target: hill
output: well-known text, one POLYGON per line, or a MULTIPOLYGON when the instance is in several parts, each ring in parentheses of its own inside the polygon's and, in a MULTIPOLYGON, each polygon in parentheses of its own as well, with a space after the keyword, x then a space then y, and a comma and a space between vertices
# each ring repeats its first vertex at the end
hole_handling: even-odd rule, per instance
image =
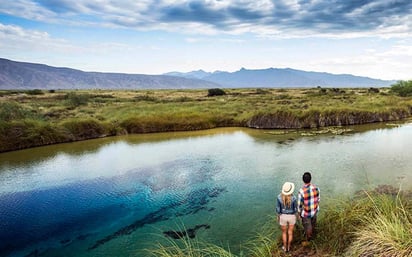
POLYGON ((0 89, 169 89, 192 88, 211 88, 220 86, 213 82, 196 79, 182 77, 163 75, 123 74, 119 73, 84 72, 80 70, 65 68, 58 68, 42 64, 18 62, 0 58, 0 89))
POLYGON ((166 74, 173 74, 174 76, 189 77, 194 77, 216 83, 228 88, 257 87, 273 87, 277 88, 284 87, 315 87, 319 86, 324 87, 385 87, 397 82, 390 80, 382 80, 346 74, 334 74, 322 72, 313 72, 298 70, 287 68, 283 69, 275 68, 252 70, 243 68, 235 72, 229 72, 219 71, 211 73, 208 73, 201 70, 187 73, 172 72, 166 74))

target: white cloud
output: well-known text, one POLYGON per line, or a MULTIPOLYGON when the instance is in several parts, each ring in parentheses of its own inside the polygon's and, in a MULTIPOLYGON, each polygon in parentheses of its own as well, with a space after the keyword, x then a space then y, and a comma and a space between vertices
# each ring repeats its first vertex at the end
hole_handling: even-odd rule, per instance
POLYGON ((251 33, 257 35, 278 38, 291 38, 312 35, 327 37, 368 37, 372 32, 376 36, 387 38, 394 37, 409 37, 412 32, 412 15, 409 10, 412 4, 404 1, 394 1, 378 0, 367 3, 353 1, 336 3, 325 0, 309 1, 304 3, 297 0, 290 1, 282 0, 277 1, 265 0, 232 0, 228 1, 210 0, 201 1, 143 0, 138 1, 130 0, 118 1, 106 0, 48 1, 14 0, 0 6, 0 12, 27 19, 60 24, 70 24, 78 26, 103 27, 118 27, 142 31, 153 30, 178 31, 183 34, 235 34, 251 33), (341 10, 352 10, 347 13, 341 10))
POLYGON ((47 32, 35 30, 28 30, 18 26, 12 25, 5 25, 0 23, 0 41, 1 51, 5 53, 7 49, 13 49, 30 50, 28 49, 48 51, 59 50, 64 52, 68 52, 72 49, 76 48, 64 40, 52 38, 47 32))
POLYGON ((104 0, 52 1, 14 0, 0 5, 0 13, 23 19, 19 26, 0 23, 0 56, 12 59, 45 63, 82 69, 108 71, 112 69, 142 72, 152 70, 156 73, 165 72, 165 67, 172 70, 177 69, 184 63, 186 70, 203 68, 233 70, 243 66, 253 69, 249 65, 264 68, 281 65, 300 69, 344 73, 381 78, 387 79, 408 77, 410 72, 411 55, 412 16, 408 2, 376 1, 369 5, 363 5, 361 1, 344 1, 333 4, 326 0, 307 1, 293 0, 224 0, 185 1, 181 0, 142 0, 138 1, 126 0, 122 1, 104 0), (348 42, 367 42, 378 41, 382 39, 398 39, 397 43, 385 41, 385 47, 375 48, 378 43, 374 45, 361 45, 351 44, 352 50, 344 49, 345 55, 337 54, 340 50, 315 53, 317 42, 331 42, 335 46, 342 46, 348 42), (291 42, 295 45, 284 48, 292 52, 263 52, 258 47, 270 45, 278 49, 291 42), (46 33, 47 27, 40 27, 44 24, 64 30, 63 34, 53 34, 53 29, 46 33), (28 22, 35 20, 42 23, 34 23, 38 29, 30 29, 23 27, 28 22), (353 10, 349 13, 339 13, 343 9, 353 10), (309 40, 313 43, 312 47, 305 45, 309 40), (316 53, 321 56, 313 58, 316 53))
MULTIPOLYGON (((391 80, 405 80, 412 79, 411 67, 412 59, 412 46, 408 45, 396 45, 384 51, 378 51, 374 49, 365 49, 364 54, 341 57, 323 57, 322 59, 309 61, 305 66, 308 67, 315 71, 326 71, 338 74, 350 74, 375 78, 391 80)), ((306 69, 298 64, 297 64, 294 66, 304 69, 306 69)))
POLYGON ((7 1, 7 4, 0 4, 0 13, 8 14, 12 16, 21 17, 32 20, 52 20, 57 15, 52 11, 47 9, 35 2, 30 0, 16 0, 12 1, 7 1))

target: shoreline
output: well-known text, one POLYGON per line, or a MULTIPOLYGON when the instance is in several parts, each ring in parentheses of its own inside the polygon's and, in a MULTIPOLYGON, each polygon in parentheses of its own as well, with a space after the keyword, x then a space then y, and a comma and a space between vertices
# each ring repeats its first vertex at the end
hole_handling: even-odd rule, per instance
MULTIPOLYGON (((412 116, 412 115, 401 119, 380 120, 375 122, 349 124, 343 125, 333 125, 314 127, 289 127, 283 126, 275 127, 259 126, 255 127, 243 126, 222 126, 210 127, 186 130, 164 130, 164 129, 139 132, 112 134, 107 134, 97 135, 95 131, 89 137, 84 135, 77 139, 72 136, 65 138, 61 141, 48 141, 45 143, 41 143, 45 141, 35 142, 31 144, 25 144, 25 142, 20 142, 17 144, 11 142, 4 144, 0 147, 0 153, 3 153, 21 150, 50 145, 64 144, 90 140, 95 139, 129 135, 137 135, 161 133, 186 132, 199 131, 220 128, 236 128, 234 127, 261 130, 272 130, 266 133, 279 134, 287 134, 283 130, 293 129, 302 130, 301 134, 309 136, 319 134, 329 133, 338 134, 344 134, 352 129, 345 129, 348 127, 383 123, 388 122, 407 122, 412 116), (312 132, 317 129, 321 129, 321 132, 312 132), (342 128, 337 131, 336 127, 342 128), (276 132, 277 129, 280 133, 276 132)), ((39 139, 43 139, 41 135, 39 139)))
POLYGON ((313 89, 226 89, 226 95, 209 97, 206 90, 161 90, 127 91, 79 90, 65 91, 40 91, 33 95, 28 92, 3 92, 0 96, 0 153, 48 145, 73 142, 120 135, 201 130, 226 127, 240 127, 258 129, 315 129, 338 126, 347 126, 368 124, 382 122, 392 122, 406 120, 412 117, 412 98, 391 94, 389 89, 381 89, 377 92, 362 88, 341 90, 311 88, 313 89))

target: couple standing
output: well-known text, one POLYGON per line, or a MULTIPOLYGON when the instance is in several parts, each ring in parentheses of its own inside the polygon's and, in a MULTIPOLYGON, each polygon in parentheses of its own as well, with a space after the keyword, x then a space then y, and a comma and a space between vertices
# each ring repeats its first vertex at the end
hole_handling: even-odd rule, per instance
POLYGON ((295 185, 290 182, 284 183, 281 194, 279 194, 277 198, 276 209, 278 216, 278 221, 281 227, 282 233, 282 240, 283 244, 282 249, 287 253, 290 249, 293 238, 293 230, 296 223, 296 216, 300 216, 304 228, 305 238, 308 242, 312 237, 316 222, 316 217, 319 210, 320 194, 320 189, 311 183, 311 175, 309 172, 305 172, 302 177, 304 183, 303 187, 299 190, 297 199, 293 194, 295 185))

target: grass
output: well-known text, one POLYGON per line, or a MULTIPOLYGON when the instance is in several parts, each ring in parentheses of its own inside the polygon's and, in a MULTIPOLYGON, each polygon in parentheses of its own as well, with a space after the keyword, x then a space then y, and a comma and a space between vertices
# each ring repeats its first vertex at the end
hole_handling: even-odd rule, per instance
MULTIPOLYGON (((287 256, 305 256, 310 252, 310 256, 372 256, 405 257, 412 256, 412 193, 398 190, 392 187, 383 186, 390 189, 385 193, 375 190, 359 192, 353 197, 342 199, 329 199, 323 201, 321 213, 319 217, 316 235, 309 248, 301 247, 300 243, 303 239, 302 225, 298 224, 295 231, 294 243, 292 245, 293 251, 287 256)), ((182 239, 182 241, 170 241, 169 246, 159 244, 155 249, 147 251, 154 256, 170 257, 185 256, 195 257, 212 256, 233 256, 266 257, 285 256, 280 250, 280 229, 275 218, 271 217, 268 223, 262 226, 261 231, 244 245, 239 255, 233 254, 221 247, 201 242, 196 239, 182 239)))
MULTIPOLYGON (((183 237, 182 239, 176 240, 167 237, 166 243, 162 244, 159 243, 155 248, 150 249, 146 249, 147 256, 160 257, 218 257, 216 256, 225 257, 237 257, 228 250, 220 246, 201 241, 196 238, 192 239, 187 237, 183 237)), ((186 229, 183 223, 177 227, 181 231, 185 231, 186 229)))
POLYGON ((365 215, 360 219, 362 227, 354 232, 354 236, 355 240, 349 246, 346 256, 382 256, 395 257, 412 256, 412 209, 411 202, 406 202, 399 193, 396 197, 384 195, 377 197, 367 194, 372 204, 371 209, 373 214, 365 215))
POLYGON ((149 250, 149 255, 156 257, 217 257, 215 256, 224 257, 235 257, 235 255, 231 254, 230 251, 226 250, 222 247, 216 246, 218 245, 209 244, 195 240, 186 239, 182 239, 180 244, 176 242, 172 242, 167 246, 161 245, 156 249, 149 250))
MULTIPOLYGON (((315 128, 329 126, 353 125, 373 122, 399 120, 411 116, 412 110, 412 97, 401 97, 393 93, 388 89, 382 89, 378 92, 372 92, 367 89, 314 89, 225 89, 226 95, 209 97, 207 90, 133 90, 112 91, 108 90, 38 91, 0 91, 0 128, 16 126, 15 130, 23 124, 30 124, 39 128, 27 130, 33 133, 30 138, 38 136, 37 132, 47 127, 50 132, 54 130, 57 134, 44 142, 57 143, 121 134, 207 129, 211 128, 237 126, 259 128, 315 128), (60 131, 68 131, 70 135, 60 137, 60 131), (82 133, 81 128, 86 128, 90 132, 82 133), (77 122, 79 129, 73 128, 77 122), (95 128, 92 132, 89 127, 95 128)), ((16 146, 2 147, 1 152, 39 145, 40 143, 21 138, 9 138, 8 134, 1 134, 0 145, 12 139, 16 146)))

